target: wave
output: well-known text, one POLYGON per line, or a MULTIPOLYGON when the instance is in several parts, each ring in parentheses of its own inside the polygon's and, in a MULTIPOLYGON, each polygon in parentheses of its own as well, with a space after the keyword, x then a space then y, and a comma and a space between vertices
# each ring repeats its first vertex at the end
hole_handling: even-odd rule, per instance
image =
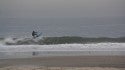
POLYGON ((5 45, 43 45, 47 44, 45 45, 54 44, 64 44, 79 43, 83 44, 90 43, 95 43, 108 42, 112 42, 112 43, 116 42, 121 43, 125 42, 125 37, 113 38, 102 37, 98 38, 94 38, 82 37, 78 37, 67 36, 63 37, 47 37, 32 39, 34 38, 14 38, 10 37, 6 38, 0 38, 0 44, 5 45))
POLYGON ((61 56, 125 56, 125 43, 96 43, 96 44, 94 43, 92 44, 58 44, 54 45, 56 44, 52 45, 10 45, 12 46, 4 45, 0 46, 0 59, 10 59, 13 58, 11 59, 15 58, 13 59, 18 58, 26 58, 41 57, 46 57, 61 56))

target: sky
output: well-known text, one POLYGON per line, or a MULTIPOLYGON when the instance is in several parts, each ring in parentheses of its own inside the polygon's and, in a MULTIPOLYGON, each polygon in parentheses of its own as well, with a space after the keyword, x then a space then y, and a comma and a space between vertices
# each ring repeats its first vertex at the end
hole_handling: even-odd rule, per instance
POLYGON ((125 16, 125 0, 0 0, 0 17, 13 17, 11 18, 20 17, 114 17, 125 16))

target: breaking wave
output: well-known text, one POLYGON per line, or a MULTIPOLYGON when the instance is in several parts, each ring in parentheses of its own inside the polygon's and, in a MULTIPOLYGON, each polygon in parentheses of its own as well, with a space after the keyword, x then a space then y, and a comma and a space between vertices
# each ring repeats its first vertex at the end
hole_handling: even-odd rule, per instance
POLYGON ((66 36, 64 37, 46 37, 33 39, 31 38, 14 38, 10 37, 6 38, 0 38, 0 44, 5 45, 43 45, 47 44, 45 45, 52 44, 64 44, 79 43, 83 44, 88 43, 93 43, 108 42, 112 42, 112 43, 116 42, 121 43, 125 42, 125 37, 115 38, 109 38, 103 37, 97 38, 93 38, 79 37, 74 37, 66 36))

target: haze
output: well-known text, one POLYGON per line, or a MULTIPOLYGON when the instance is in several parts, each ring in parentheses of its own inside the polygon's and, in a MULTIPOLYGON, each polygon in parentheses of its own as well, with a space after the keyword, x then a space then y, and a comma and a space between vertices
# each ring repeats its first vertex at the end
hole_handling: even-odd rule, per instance
POLYGON ((1 16, 4 17, 103 17, 114 16, 112 17, 121 16, 125 16, 125 0, 0 0, 0 18, 1 16))

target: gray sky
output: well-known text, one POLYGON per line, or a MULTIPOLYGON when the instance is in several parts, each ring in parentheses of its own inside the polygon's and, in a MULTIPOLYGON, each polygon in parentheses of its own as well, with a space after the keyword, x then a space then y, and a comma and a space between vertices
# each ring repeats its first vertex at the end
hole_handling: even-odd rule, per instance
POLYGON ((0 17, 107 17, 111 16, 109 17, 114 17, 125 16, 125 0, 0 0, 0 17))

